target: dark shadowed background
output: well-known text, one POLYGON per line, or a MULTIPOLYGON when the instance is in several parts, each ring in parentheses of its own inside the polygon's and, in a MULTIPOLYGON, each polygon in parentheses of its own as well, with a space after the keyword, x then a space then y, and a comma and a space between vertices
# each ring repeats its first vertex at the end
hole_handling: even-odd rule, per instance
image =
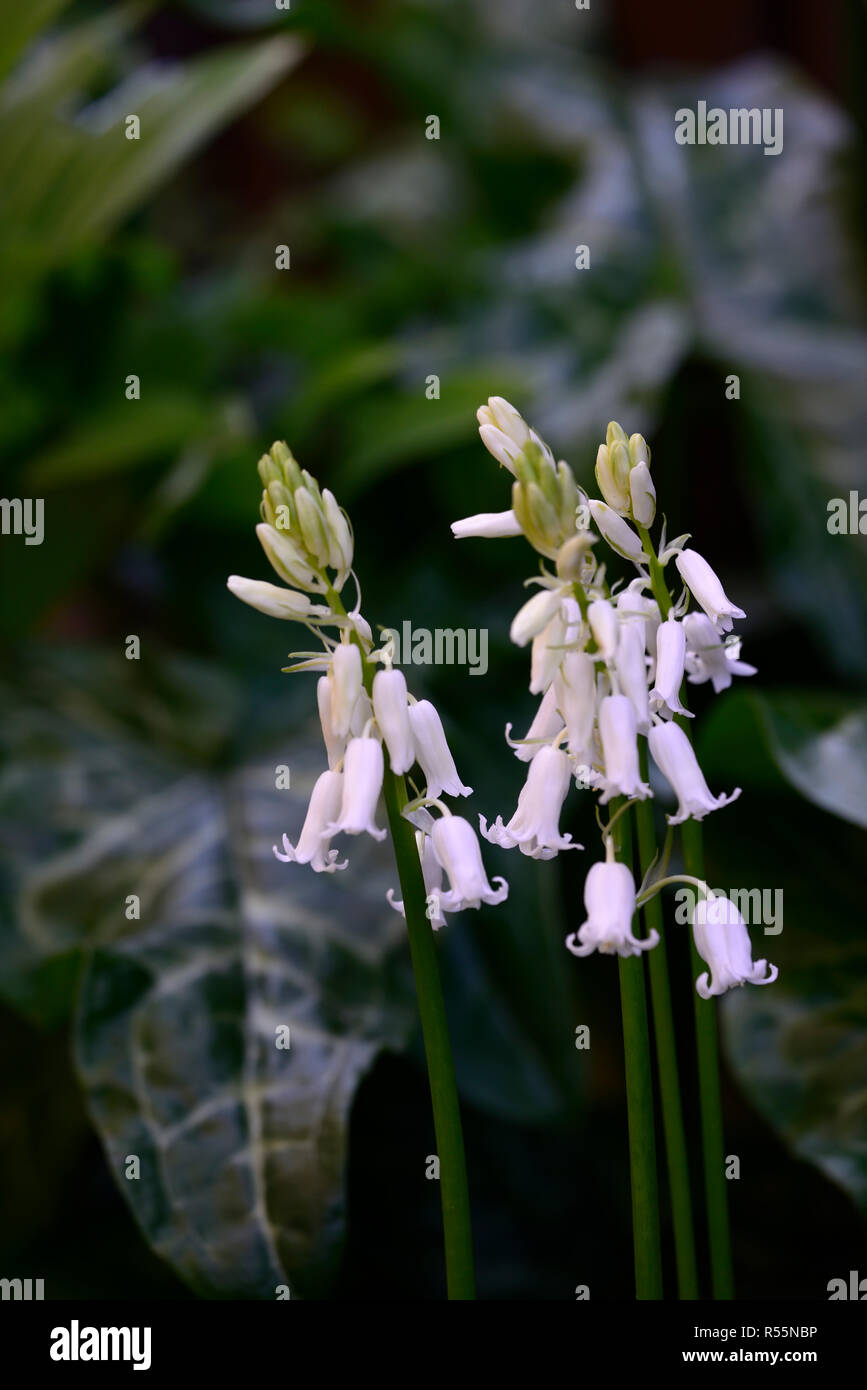
MULTIPOLYGON (((0 39, 0 432, 5 497, 45 499, 44 543, 0 536, 0 997, 0 1277, 45 1277, 47 1297, 271 1298, 280 1283, 300 1297, 386 1300, 442 1297, 439 1191, 424 1175, 434 1144, 405 938, 382 895, 396 879, 385 851, 352 844, 351 868, 332 883, 272 860, 272 840, 299 827, 309 786, 322 766, 311 677, 280 674, 305 635, 239 605, 224 589, 229 572, 269 578, 256 538, 259 453, 280 437, 351 512, 366 616, 387 626, 487 628, 489 672, 413 667, 412 689, 437 701, 476 811, 510 814, 523 772, 502 741, 505 722, 530 719, 526 655, 509 646, 507 629, 535 560, 523 541, 452 541, 450 520, 508 506, 507 481, 477 440, 474 410, 491 393, 511 398, 586 486, 609 418, 649 436, 661 510, 722 573, 727 591, 746 611, 744 656, 760 674, 717 699, 697 690, 700 757, 714 791, 743 786, 741 801, 706 824, 711 884, 784 890, 784 931, 754 944, 781 968, 778 984, 724 1000, 726 1148, 742 1165, 730 1188, 740 1297, 824 1299, 829 1279, 867 1268, 867 946, 863 894, 867 751, 864 536, 828 532, 828 500, 867 492, 864 3, 600 3, 581 13, 565 0, 297 0, 285 15, 269 0, 136 4, 4 3, 0 39), (697 104, 783 108, 784 148, 676 146, 674 111, 697 104), (291 766, 292 791, 274 791, 274 766, 291 766), (278 1023, 294 1029, 288 1054, 271 1043, 278 1023), (576 245, 590 246, 590 269, 575 269, 576 245)), ((575 962, 561 942, 579 924, 586 854, 538 865, 490 848, 485 859, 513 885, 508 905, 453 919, 440 942, 465 1116, 481 1298, 569 1300, 583 1283, 595 1299, 632 1297, 629 1188, 616 965, 604 957, 575 962), (589 1053, 573 1046, 580 1023, 591 1025, 589 1053)), ((670 928, 684 1083, 694 1098, 691 983, 683 928, 670 928)), ((589 799, 571 796, 568 829, 591 846, 589 799)))

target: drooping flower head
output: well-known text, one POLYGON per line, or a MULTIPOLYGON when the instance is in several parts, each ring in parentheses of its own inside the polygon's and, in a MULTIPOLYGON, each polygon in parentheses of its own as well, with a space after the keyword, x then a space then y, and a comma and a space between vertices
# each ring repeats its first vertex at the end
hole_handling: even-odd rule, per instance
MULTIPOLYGON (((429 701, 414 701, 402 672, 393 667, 390 646, 375 650, 371 629, 357 606, 348 613, 339 597, 352 572, 353 542, 350 522, 328 489, 321 489, 313 475, 301 469, 284 443, 277 443, 259 461, 258 469, 263 488, 257 533, 265 554, 285 587, 231 575, 228 588, 243 601, 267 615, 303 623, 321 643, 320 653, 303 653, 294 669, 319 671, 316 696, 328 767, 316 781, 296 844, 285 833, 273 852, 282 862, 309 865, 314 871, 330 873, 348 866, 329 842, 338 835, 384 838, 387 832, 377 824, 376 813, 386 774, 402 776, 418 766, 427 784, 417 805, 439 804, 444 820, 457 826, 435 834, 438 822, 427 810, 414 812, 425 821, 416 838, 429 898, 438 897, 427 913, 434 928, 445 922, 439 896, 450 909, 502 901, 508 890, 503 879, 496 891, 486 880, 477 841, 468 823, 450 815, 438 800, 442 796, 469 796, 472 789, 461 782, 437 711, 429 701), (447 864, 435 848, 439 839, 454 873, 450 890, 439 895, 447 864)), ((517 428, 506 412, 499 422, 517 428)))
POLYGON ((696 949, 711 971, 698 976, 695 989, 702 998, 707 999, 747 983, 762 985, 773 983, 779 974, 777 968, 765 960, 753 961, 749 932, 735 904, 722 893, 699 898, 693 913, 693 933, 696 949))
MULTIPOLYGON (((693 717, 683 699, 684 679, 724 690, 734 675, 754 674, 754 669, 739 660, 739 643, 721 637, 744 612, 729 601, 717 576, 699 553, 686 547, 687 535, 666 544, 664 523, 657 553, 648 534, 657 514, 648 442, 612 421, 596 456, 596 478, 602 497, 588 497, 570 471, 509 403, 495 396, 478 413, 482 442, 513 477, 511 509, 453 523, 457 538, 523 536, 543 560, 536 590, 517 612, 510 635, 518 647, 530 646, 530 692, 541 697, 524 739, 514 739, 510 723, 505 734, 517 757, 530 766, 512 819, 480 820, 483 835, 498 845, 543 859, 576 846, 569 832, 560 829, 571 772, 577 786, 596 794, 600 805, 651 797, 651 786, 641 777, 642 740, 679 801, 669 824, 702 818, 736 800, 741 790, 713 797, 680 721, 693 717), (600 554, 602 542, 634 571, 624 587, 610 585, 600 554), (675 602, 658 579, 673 558, 685 589, 675 602), (702 611, 687 612, 692 598, 702 611)), ((609 836, 606 840, 606 862, 590 868, 583 943, 620 942, 627 953, 647 949, 653 940, 634 942, 629 930, 635 894, 628 866, 611 861, 609 836)))
POLYGON ((624 957, 638 955, 656 945, 660 937, 655 930, 646 939, 636 938, 631 930, 636 908, 636 891, 632 873, 626 864, 615 861, 609 840, 609 851, 605 861, 595 863, 588 872, 584 887, 584 901, 587 918, 575 934, 567 938, 566 945, 575 956, 583 957, 596 950, 604 954, 615 953, 624 957))

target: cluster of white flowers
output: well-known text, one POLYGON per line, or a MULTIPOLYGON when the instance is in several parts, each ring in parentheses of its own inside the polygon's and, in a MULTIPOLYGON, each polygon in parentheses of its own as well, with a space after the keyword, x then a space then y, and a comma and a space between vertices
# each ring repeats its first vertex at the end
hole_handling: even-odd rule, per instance
MULTIPOLYGON (((603 499, 590 499, 577 484, 567 464, 559 461, 508 402, 495 396, 478 413, 481 437, 489 451, 513 476, 511 510, 459 520, 452 528, 456 538, 524 535, 543 557, 537 591, 519 610, 510 628, 513 643, 531 648, 530 691, 541 699, 524 739, 507 738, 517 758, 530 764, 514 815, 506 822, 499 815, 491 826, 480 816, 481 833, 490 841, 542 860, 578 846, 558 826, 570 782, 597 793, 601 806, 616 797, 644 799, 653 795, 640 773, 639 738, 645 738, 655 766, 673 790, 678 806, 668 823, 697 820, 737 799, 741 789, 715 796, 710 791, 688 737, 674 716, 691 717, 680 701, 681 684, 711 682, 717 692, 756 670, 740 660, 740 643, 731 633, 733 619, 746 615, 728 599, 710 564, 680 537, 654 551, 648 533, 657 509, 648 446, 640 434, 629 437, 613 422, 597 455, 596 475, 603 499), (589 530, 591 519, 603 540, 638 571, 630 583, 610 586, 593 549, 600 539, 589 530), (658 576, 673 559, 684 587, 665 615, 652 592, 654 570, 658 576), (700 611, 688 611, 692 599, 700 611)), ((638 940, 631 931, 637 893, 629 867, 615 861, 611 837, 603 833, 606 858, 591 868, 585 883, 586 920, 566 944, 581 957, 594 949, 630 956, 656 945, 657 935, 638 940)), ((742 982, 769 983, 776 972, 764 977, 765 961, 753 966, 747 927, 734 910, 714 911, 695 924, 696 947, 712 971, 698 982, 699 993, 717 993, 742 982)))
MULTIPOLYGON (((355 608, 347 612, 339 596, 353 572, 353 537, 348 520, 331 493, 299 466, 284 443, 276 443, 258 464, 263 489, 258 537, 272 566, 288 588, 232 575, 227 582, 232 593, 266 615, 302 622, 322 643, 319 652, 293 654, 300 659, 289 670, 318 670, 317 705, 328 764, 315 783, 301 832, 294 845, 285 834, 273 853, 283 862, 308 864, 315 872, 330 873, 348 867, 330 843, 336 836, 368 834, 380 841, 387 832, 376 825, 376 811, 386 771, 385 752, 391 772, 399 776, 419 767, 424 787, 406 811, 413 824, 428 897, 428 915, 434 929, 444 924, 444 912, 502 902, 509 891, 504 879, 488 882, 476 833, 467 820, 450 812, 441 796, 466 797, 473 791, 459 777, 437 710, 429 700, 414 700, 402 672, 393 668, 389 643, 376 650, 369 624, 362 616, 357 581, 355 608), (322 631, 330 626, 337 636, 322 631)), ((404 905, 388 893, 389 902, 402 913, 404 905)))

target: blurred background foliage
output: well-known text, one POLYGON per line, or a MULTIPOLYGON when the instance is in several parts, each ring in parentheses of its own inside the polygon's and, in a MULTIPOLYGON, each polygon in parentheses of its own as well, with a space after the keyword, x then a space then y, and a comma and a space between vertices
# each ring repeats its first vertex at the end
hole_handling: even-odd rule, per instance
MULTIPOLYGON (((0 431, 6 497, 45 497, 45 544, 0 540, 0 706, 1 1273, 46 1277, 48 1296, 269 1298, 283 1281, 299 1296, 379 1299, 441 1296, 438 1190, 423 1175, 433 1143, 403 932, 382 898, 394 876, 385 852, 353 845, 353 868, 336 883, 281 869, 269 856, 272 839, 297 829, 320 758, 308 681, 279 674, 296 636, 235 603, 224 589, 228 571, 266 577, 255 539, 258 453, 278 437, 351 508, 366 614, 382 624, 489 629, 489 671, 416 669, 412 688, 437 699, 477 811, 507 811, 522 778, 501 741, 505 722, 530 717, 524 658, 506 640, 532 556, 519 542, 453 544, 452 518, 506 506, 506 484, 476 440, 474 409, 491 392, 510 396, 586 483, 608 418, 651 437, 658 491, 675 533, 688 528, 747 612, 745 654, 761 675, 712 706, 700 690, 701 750, 712 786, 743 785, 742 801, 707 826, 711 882, 784 890, 785 928, 760 946, 782 968, 779 984, 725 1000, 727 1141, 743 1168, 731 1191, 741 1296, 824 1298, 827 1281, 863 1264, 867 1166, 867 947, 863 933, 867 640, 864 538, 827 532, 827 500, 865 486, 865 100, 855 55, 867 27, 861 3, 823 6, 820 34, 810 5, 732 4, 716 21, 667 0, 648 18, 624 1, 578 13, 564 0, 380 0, 363 8, 334 0, 213 0, 125 5, 4 2, 0 41, 0 431), (675 145, 673 110, 696 103, 784 108, 784 153, 675 145), (292 793, 273 790, 276 763, 292 766, 292 793), (285 1057, 269 1042, 279 1022, 293 1027, 285 1057), (127 635, 141 637, 141 661, 124 659, 127 635), (124 399, 127 375, 140 376, 141 400, 124 399), (127 894, 141 896, 141 920, 126 919, 127 894), (141 140, 124 138, 127 115, 140 116, 141 140), (275 269, 276 246, 291 248, 291 270, 275 269), (590 246, 591 269, 575 270, 577 245, 590 246), (128 1154, 140 1156, 140 1179, 124 1177, 128 1154)), ((609 960, 569 961, 560 944, 580 907, 585 863, 530 864, 490 851, 513 885, 507 907, 456 920, 440 942, 466 1119, 482 1297, 538 1299, 631 1296, 628 1187, 616 976, 609 960), (577 1024, 591 1025, 591 1052, 574 1050, 577 1024)), ((686 1086, 691 1086, 691 984, 682 932, 671 929, 686 1086)), ((592 844, 588 807, 574 797, 571 830, 592 844)))

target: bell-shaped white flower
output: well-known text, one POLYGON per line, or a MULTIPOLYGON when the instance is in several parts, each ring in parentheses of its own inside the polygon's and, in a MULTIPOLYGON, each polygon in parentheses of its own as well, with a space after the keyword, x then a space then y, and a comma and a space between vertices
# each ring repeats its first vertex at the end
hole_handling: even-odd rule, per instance
POLYGON ((750 676, 756 674, 757 668, 739 660, 740 643, 724 643, 711 620, 704 613, 690 613, 683 620, 687 643, 686 664, 688 681, 693 684, 700 684, 711 680, 716 694, 731 686, 733 676, 750 676))
POLYGON ((505 848, 519 847, 524 854, 537 859, 551 859, 561 850, 583 847, 571 842, 571 834, 560 835, 558 821, 571 779, 571 766, 568 755, 560 749, 548 745, 540 750, 529 766, 526 782, 519 796, 516 812, 506 826, 500 816, 489 829, 484 816, 479 817, 481 833, 488 840, 505 848))
MULTIPOLYGON (((596 690, 595 667, 593 659, 587 652, 566 652, 549 693, 553 692, 554 704, 560 715, 568 733, 568 752, 573 757, 588 762, 596 710, 596 690)), ((550 737, 556 733, 559 721, 555 715, 550 737)))
POLYGON ((655 683, 649 695, 651 708, 667 717, 676 714, 692 717, 691 713, 682 706, 679 695, 684 676, 686 645, 685 627, 670 614, 668 619, 658 627, 656 641, 656 660, 655 683))
POLYGON ((415 761, 415 745, 410 723, 406 680, 401 670, 378 670, 373 680, 372 695, 374 715, 388 750, 390 766, 394 773, 401 775, 409 771, 415 761))
POLYGON ((629 486, 632 515, 636 522, 647 528, 653 524, 656 508, 656 494, 649 467, 646 462, 641 462, 632 468, 629 477, 629 486))
POLYGON ((640 780, 637 740, 637 719, 632 703, 626 695, 607 695, 600 701, 598 721, 603 755, 604 777, 600 783, 603 791, 599 801, 605 805, 613 796, 624 795, 630 798, 644 799, 651 795, 650 787, 640 780))
POLYGON ((554 616, 559 613, 563 596, 562 591, 544 588, 535 593, 519 610, 512 622, 510 630, 510 638, 515 645, 522 647, 542 633, 554 616))
POLYGON ((696 904, 693 915, 693 934, 697 952, 711 970, 697 977, 696 986, 697 993, 704 999, 723 994, 729 989, 748 983, 760 985, 773 983, 779 974, 777 968, 763 959, 754 963, 748 929, 734 903, 722 893, 699 900, 696 904))
POLYGON ((270 616, 302 622, 309 622, 318 619, 333 620, 333 614, 328 606, 313 604, 306 594, 265 582, 232 575, 227 579, 227 586, 234 595, 250 606, 270 616))
POLYGON ((353 835, 367 833, 377 840, 382 840, 387 832, 377 828, 374 821, 376 806, 383 782, 384 762, 381 744, 373 737, 350 738, 344 758, 343 789, 338 816, 324 828, 330 837, 340 832, 353 835))
POLYGON ((339 772, 328 770, 320 775, 313 789, 304 823, 297 845, 293 847, 287 836, 283 836, 283 853, 274 845, 273 852, 280 861, 309 864, 315 872, 332 872, 346 868, 348 861, 339 862, 338 851, 329 849, 330 832, 328 827, 340 810, 343 794, 343 776, 339 772))
POLYGON ((414 744, 415 756, 425 775, 427 796, 433 800, 444 794, 451 796, 469 796, 473 790, 461 782, 438 712, 430 701, 422 700, 409 706, 409 722, 414 744))
POLYGON ((636 908, 636 891, 633 876, 627 865, 615 861, 609 849, 609 857, 604 861, 595 863, 588 872, 584 887, 584 901, 587 917, 577 932, 566 939, 567 948, 576 956, 583 957, 594 951, 628 957, 636 955, 655 946, 660 938, 654 929, 647 938, 639 939, 632 934, 632 923, 636 908))
POLYGON ((331 663, 332 690, 331 709, 331 718, 333 730, 338 737, 346 737, 350 730, 353 713, 362 690, 362 662, 360 650, 355 644, 346 642, 336 647, 333 653, 331 663))
POLYGON ((645 735, 651 726, 648 700, 647 669, 643 624, 628 621, 620 624, 615 667, 621 690, 630 700, 635 711, 638 730, 645 735))
POLYGON ((592 498, 588 504, 595 524, 605 540, 618 554, 636 563, 647 562, 641 540, 623 518, 604 502, 592 498))
POLYGON ((497 513, 480 513, 451 523, 452 534, 458 539, 475 537, 486 538, 501 538, 522 535, 522 529, 512 509, 497 513))
POLYGON ((537 711, 523 740, 513 741, 511 737, 512 723, 506 725, 506 739, 518 759, 525 762, 531 761, 539 751, 541 746, 551 740, 561 731, 564 721, 558 710, 558 699, 553 684, 548 687, 539 704, 537 711))
POLYGON ((481 856, 481 849, 475 831, 467 820, 459 816, 447 815, 435 820, 431 834, 435 853, 449 880, 450 888, 441 898, 442 911, 459 911, 466 907, 479 908, 482 902, 496 906, 508 896, 508 883, 501 877, 494 877, 495 888, 488 882, 481 856))
POLYGON ((719 578, 705 559, 697 551, 686 549, 675 555, 675 563, 684 583, 700 606, 719 630, 724 633, 731 630, 733 618, 743 619, 745 611, 732 604, 726 596, 719 578))
POLYGON ((728 796, 724 795, 714 798, 709 790, 688 737, 679 725, 672 721, 653 726, 648 736, 650 751, 657 766, 674 790, 679 802, 677 815, 667 817, 669 824, 676 825, 691 817, 700 821, 707 814, 728 805, 739 797, 741 789, 737 788, 728 796))
MULTIPOLYGON (((430 835, 418 832, 416 839, 419 849, 426 896, 426 914, 433 930, 437 930, 446 924, 446 918, 442 908, 443 869, 436 856, 430 835)), ((393 889, 388 889, 386 896, 389 904, 405 918, 405 902, 396 898, 393 889)))
POLYGON ((607 661, 613 661, 616 655, 619 635, 619 625, 616 611, 611 603, 604 598, 590 603, 587 612, 590 628, 600 654, 607 661))
POLYGON ((324 675, 317 681, 317 706, 330 769, 334 769, 344 754, 346 743, 346 738, 337 734, 334 728, 332 717, 333 681, 331 675, 324 675))

